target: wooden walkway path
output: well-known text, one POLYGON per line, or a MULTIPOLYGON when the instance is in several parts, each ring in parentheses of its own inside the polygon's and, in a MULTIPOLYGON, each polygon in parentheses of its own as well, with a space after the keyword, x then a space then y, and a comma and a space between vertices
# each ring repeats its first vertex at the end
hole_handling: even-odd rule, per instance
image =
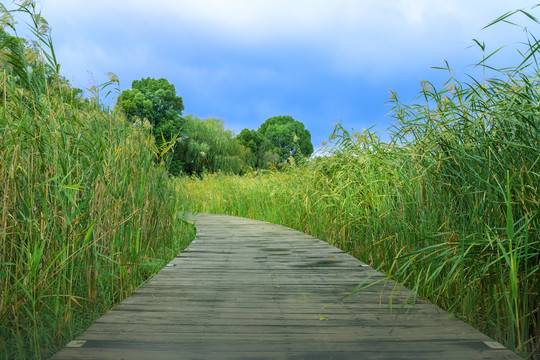
POLYGON ((404 288, 395 296, 393 310, 388 306, 390 293, 395 284, 381 282, 346 299, 339 300, 370 275, 369 283, 384 278, 381 274, 342 251, 310 236, 281 226, 242 218, 200 213, 195 219, 198 238, 161 271, 115 308, 96 321, 86 332, 55 355, 54 359, 289 359, 520 359, 506 348, 496 349, 499 345, 464 323, 450 318, 448 314, 422 299, 413 306, 399 303, 411 293, 404 288))

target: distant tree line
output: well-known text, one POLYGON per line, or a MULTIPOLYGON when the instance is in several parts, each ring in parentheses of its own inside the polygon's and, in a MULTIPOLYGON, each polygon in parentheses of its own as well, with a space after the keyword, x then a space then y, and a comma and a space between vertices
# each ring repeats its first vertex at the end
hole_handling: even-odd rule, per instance
POLYGON ((226 128, 222 120, 214 118, 201 119, 193 115, 181 116, 184 107, 182 98, 176 94, 176 88, 165 79, 144 78, 133 81, 131 89, 124 90, 118 98, 117 107, 134 126, 141 126, 148 129, 153 135, 155 139, 157 157, 167 162, 171 174, 176 176, 184 174, 191 175, 218 172, 241 174, 253 169, 279 168, 285 165, 301 162, 313 153, 310 133, 301 122, 295 120, 290 116, 277 116, 267 119, 257 130, 243 129, 238 136, 226 128))

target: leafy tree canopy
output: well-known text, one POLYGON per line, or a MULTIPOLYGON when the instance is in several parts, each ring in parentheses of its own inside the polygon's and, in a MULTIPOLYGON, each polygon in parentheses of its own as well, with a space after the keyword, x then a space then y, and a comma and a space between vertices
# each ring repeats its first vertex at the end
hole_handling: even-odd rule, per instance
POLYGON ((256 130, 243 129, 240 133, 236 138, 238 142, 251 150, 255 154, 257 153, 264 139, 262 135, 256 130))
POLYGON ((118 105, 124 112, 130 121, 136 122, 138 120, 143 122, 147 121, 156 129, 168 122, 176 122, 180 117, 184 107, 182 98, 176 95, 176 91, 174 85, 169 83, 166 79, 142 78, 144 79, 132 81, 132 89, 124 90, 118 98, 118 105))
POLYGON ((313 153, 313 146, 311 142, 311 134, 302 123, 289 116, 276 116, 266 120, 257 130, 252 130, 244 129, 237 137, 239 142, 252 150, 257 157, 257 166, 260 168, 266 167, 271 163, 280 163, 289 162, 291 157, 297 162, 313 153))
POLYGON ((182 170, 179 166, 174 166, 171 162, 171 156, 174 158, 173 152, 179 148, 177 138, 183 133, 185 120, 180 116, 184 108, 182 97, 176 95, 176 91, 174 85, 169 83, 166 79, 142 78, 144 79, 132 81, 132 89, 124 90, 118 98, 117 106, 126 116, 128 120, 134 124, 138 124, 150 127, 155 137, 156 144, 160 150, 160 158, 171 149, 171 151, 168 155, 170 174, 177 175, 182 170))
POLYGON ((214 118, 200 119, 192 115, 188 115, 185 119, 186 136, 182 138, 177 149, 174 153, 173 158, 173 167, 180 169, 183 173, 199 175, 206 173, 220 172, 239 174, 243 173, 248 167, 253 165, 253 157, 250 150, 244 146, 236 139, 231 131, 226 129, 222 120, 214 118))

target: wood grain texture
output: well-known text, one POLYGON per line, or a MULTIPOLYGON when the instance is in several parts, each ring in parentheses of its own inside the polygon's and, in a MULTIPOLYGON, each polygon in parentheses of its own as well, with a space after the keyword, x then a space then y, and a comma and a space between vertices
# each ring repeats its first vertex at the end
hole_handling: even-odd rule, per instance
POLYGON ((492 340, 461 321, 452 318, 444 311, 419 298, 414 305, 404 301, 412 294, 409 290, 391 281, 386 281, 384 276, 341 250, 310 236, 282 226, 236 217, 199 213, 195 218, 198 238, 162 270, 119 305, 99 319, 76 340, 87 341, 80 347, 65 347, 51 359, 351 359, 520 359, 508 349, 494 350, 485 343, 492 340), (378 282, 374 285, 350 297, 345 297, 360 283, 370 284, 378 282))

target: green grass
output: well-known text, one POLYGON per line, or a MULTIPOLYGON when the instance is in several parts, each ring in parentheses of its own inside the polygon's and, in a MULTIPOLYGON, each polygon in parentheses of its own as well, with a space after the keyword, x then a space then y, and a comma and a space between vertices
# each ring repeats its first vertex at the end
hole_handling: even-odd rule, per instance
POLYGON ((94 319, 121 301, 185 247, 193 236, 193 228, 184 221, 179 200, 164 167, 156 164, 151 137, 148 133, 133 127, 118 114, 103 110, 97 99, 89 101, 80 98, 56 72, 58 68, 46 24, 33 10, 32 5, 26 5, 18 9, 28 18, 35 40, 35 52, 15 37, 2 37, 2 59, 5 68, 0 74, 0 220, 0 358, 13 359, 46 358, 91 324, 94 319))
MULTIPOLYGON (((182 209, 246 216, 286 225, 311 234, 345 250, 409 286, 420 295, 436 303, 526 357, 539 357, 540 241, 539 225, 540 143, 540 78, 536 61, 540 43, 529 33, 520 65, 499 70, 480 63, 494 78, 460 82, 452 76, 440 89, 424 81, 417 104, 405 105, 393 94, 395 126, 391 141, 386 145, 369 132, 351 133, 338 126, 333 136, 333 154, 281 172, 260 172, 242 176, 207 175, 202 179, 170 179, 164 167, 158 164, 151 135, 128 124, 120 114, 104 110, 97 99, 83 100, 60 77, 47 26, 28 3, 18 10, 29 18, 35 42, 27 46, 2 32, 0 95, 0 358, 45 358, 83 330, 98 316, 122 300, 182 249, 193 236, 193 228, 183 221, 182 209)), ((508 13, 495 22, 501 22, 516 14, 508 13)))
MULTIPOLYGON (((471 77, 469 83, 459 82, 448 68, 450 79, 439 89, 427 81, 423 82, 417 104, 405 105, 393 94, 391 100, 395 120, 391 142, 384 144, 371 132, 350 133, 339 125, 332 136, 334 148, 331 156, 315 159, 305 166, 292 167, 284 172, 255 173, 247 176, 208 175, 201 179, 179 179, 177 186, 183 202, 191 210, 238 215, 282 224, 313 235, 343 249, 408 286, 420 295, 439 305, 525 357, 536 358, 540 355, 540 220, 539 216, 540 160, 540 75, 537 60, 540 44, 529 32, 521 64, 503 69, 490 68, 486 61, 491 55, 486 56, 477 66, 494 77, 480 80, 471 77)), ((520 12, 506 14, 494 23, 501 22, 520 12)))

